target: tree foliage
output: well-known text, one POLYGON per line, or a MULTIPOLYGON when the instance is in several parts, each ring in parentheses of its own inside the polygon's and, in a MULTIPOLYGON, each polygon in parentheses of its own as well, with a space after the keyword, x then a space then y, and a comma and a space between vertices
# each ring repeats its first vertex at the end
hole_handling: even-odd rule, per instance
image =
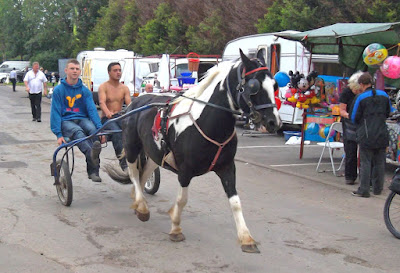
POLYGON ((168 3, 161 3, 155 11, 154 18, 146 23, 143 27, 139 28, 138 36, 134 48, 139 52, 145 55, 148 55, 164 53, 177 53, 178 48, 182 53, 187 49, 185 37, 186 28, 183 24, 182 19, 172 9, 168 3))

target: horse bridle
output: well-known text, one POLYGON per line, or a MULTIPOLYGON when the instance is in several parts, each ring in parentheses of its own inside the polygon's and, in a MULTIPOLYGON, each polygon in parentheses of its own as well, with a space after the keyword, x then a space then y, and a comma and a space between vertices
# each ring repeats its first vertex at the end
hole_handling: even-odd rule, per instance
POLYGON ((251 102, 251 96, 255 95, 259 92, 260 88, 260 82, 256 78, 257 72, 268 69, 264 66, 259 67, 248 72, 245 71, 244 67, 242 71, 242 62, 237 69, 237 75, 239 84, 237 85, 236 90, 237 91, 236 102, 233 98, 232 92, 230 88, 229 81, 229 75, 227 78, 227 84, 228 94, 231 98, 233 102, 235 107, 239 109, 240 107, 240 101, 242 98, 250 110, 250 119, 255 123, 261 122, 262 117, 258 110, 277 107, 275 103, 272 102, 267 104, 255 105, 251 102), (246 81, 246 77, 253 74, 254 74, 252 78, 246 81))

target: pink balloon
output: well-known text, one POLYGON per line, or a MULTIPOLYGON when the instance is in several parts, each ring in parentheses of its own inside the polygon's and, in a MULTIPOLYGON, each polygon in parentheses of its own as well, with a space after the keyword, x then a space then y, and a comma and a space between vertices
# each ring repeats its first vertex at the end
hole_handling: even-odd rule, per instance
POLYGON ((385 60, 380 68, 381 71, 383 75, 389 78, 394 79, 400 78, 400 57, 396 56, 389 56, 389 57, 385 59, 385 60))

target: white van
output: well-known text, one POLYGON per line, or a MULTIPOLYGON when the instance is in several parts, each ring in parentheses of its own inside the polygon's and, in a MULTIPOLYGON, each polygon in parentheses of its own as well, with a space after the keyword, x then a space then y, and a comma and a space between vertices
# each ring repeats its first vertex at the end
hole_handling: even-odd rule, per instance
POLYGON ((8 73, 13 70, 14 67, 17 70, 22 70, 25 68, 30 66, 30 62, 28 61, 4 61, 0 66, 0 73, 8 73))
POLYGON ((114 51, 107 51, 103 48, 94 48, 94 51, 83 51, 77 54, 77 59, 80 63, 81 67, 81 78, 83 83, 87 88, 93 92, 93 98, 96 104, 98 104, 98 91, 99 85, 109 79, 107 67, 112 62, 119 62, 121 66, 121 70, 124 71, 128 59, 133 59, 134 55, 134 52, 123 49, 121 49, 114 51))

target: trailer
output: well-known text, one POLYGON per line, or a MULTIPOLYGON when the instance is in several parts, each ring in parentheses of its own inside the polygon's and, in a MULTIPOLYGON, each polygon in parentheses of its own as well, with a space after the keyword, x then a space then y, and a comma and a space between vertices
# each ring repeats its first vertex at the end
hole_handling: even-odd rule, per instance
POLYGON ((81 78, 83 83, 88 89, 92 91, 94 100, 97 105, 98 103, 98 89, 101 83, 105 82, 109 79, 107 67, 112 62, 119 62, 121 66, 121 70, 124 71, 128 59, 133 59, 134 55, 134 52, 123 49, 119 49, 114 51, 107 51, 103 48, 95 48, 91 51, 82 51, 78 53, 77 58, 81 66, 81 78))

